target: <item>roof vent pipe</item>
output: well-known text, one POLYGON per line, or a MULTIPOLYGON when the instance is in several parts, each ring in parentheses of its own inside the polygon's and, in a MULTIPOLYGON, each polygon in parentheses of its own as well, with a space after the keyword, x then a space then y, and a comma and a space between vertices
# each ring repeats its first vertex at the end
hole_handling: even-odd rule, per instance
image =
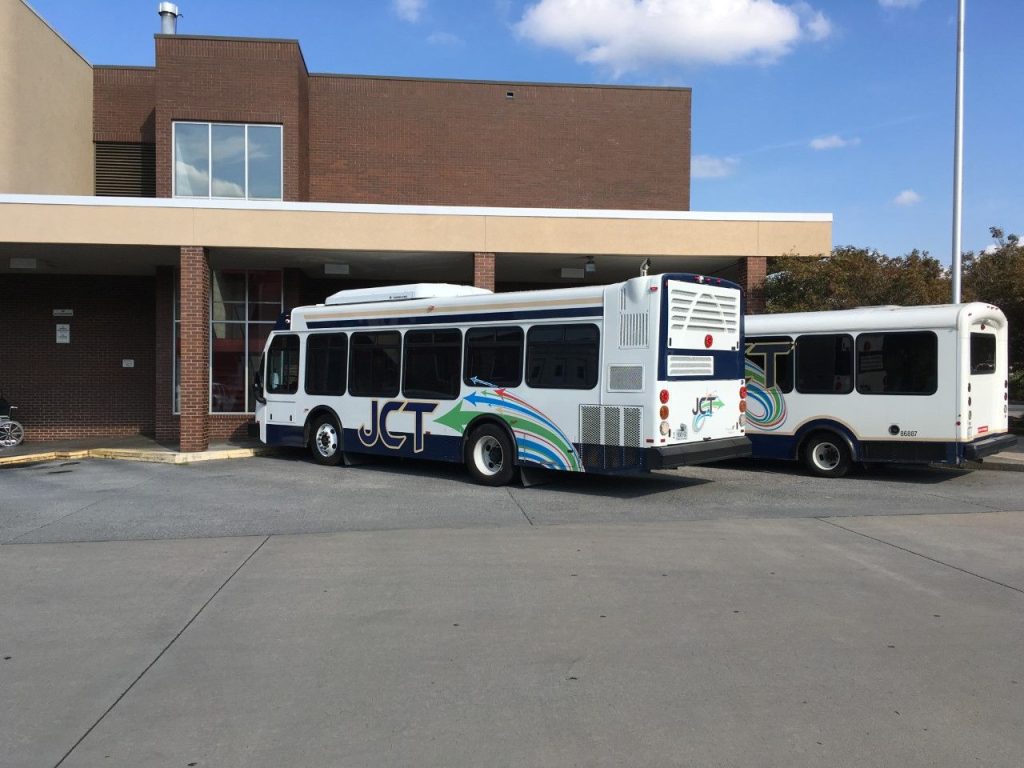
POLYGON ((161 34, 170 35, 176 34, 177 20, 181 15, 177 5, 169 2, 160 2, 158 12, 161 18, 161 34))

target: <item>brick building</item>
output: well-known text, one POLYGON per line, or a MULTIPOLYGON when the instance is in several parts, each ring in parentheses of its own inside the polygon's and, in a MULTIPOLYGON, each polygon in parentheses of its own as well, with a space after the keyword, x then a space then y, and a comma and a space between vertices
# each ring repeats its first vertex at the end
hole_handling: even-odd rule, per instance
POLYGON ((0 1, 0 153, 0 388, 20 409, 28 440, 144 433, 198 451, 212 439, 245 433, 252 416, 246 381, 279 312, 347 287, 422 281, 471 283, 497 290, 622 280, 651 257, 654 271, 684 270, 722 275, 745 285, 752 309, 760 303, 766 257, 782 253, 815 254, 830 250, 831 216, 820 214, 695 213, 690 211, 690 90, 310 74, 297 41, 156 35, 154 67, 91 66, 21 0, 0 1))

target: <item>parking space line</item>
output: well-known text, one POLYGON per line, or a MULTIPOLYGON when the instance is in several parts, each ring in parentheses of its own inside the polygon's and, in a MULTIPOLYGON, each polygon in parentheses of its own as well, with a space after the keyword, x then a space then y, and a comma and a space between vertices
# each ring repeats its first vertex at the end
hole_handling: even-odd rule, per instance
POLYGON ((243 567, 255 556, 271 537, 268 534, 236 568, 203 604, 181 629, 100 716, 69 749, 53 767, 59 768, 71 754, 134 687, 142 678, 160 659, 193 623, 205 609, 243 567))
POLYGON ((932 562, 952 569, 1002 587, 1024 594, 1024 589, 1019 588, 938 559, 862 532, 841 525, 828 518, 816 517, 814 519, 840 529, 888 546, 932 562))

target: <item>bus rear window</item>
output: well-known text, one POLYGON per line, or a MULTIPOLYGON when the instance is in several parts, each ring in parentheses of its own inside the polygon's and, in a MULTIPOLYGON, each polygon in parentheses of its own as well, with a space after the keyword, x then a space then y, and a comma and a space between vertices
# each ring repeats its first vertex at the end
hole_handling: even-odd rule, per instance
POLYGON ((970 371, 972 375, 985 374, 994 374, 996 366, 996 335, 972 332, 970 342, 970 371))

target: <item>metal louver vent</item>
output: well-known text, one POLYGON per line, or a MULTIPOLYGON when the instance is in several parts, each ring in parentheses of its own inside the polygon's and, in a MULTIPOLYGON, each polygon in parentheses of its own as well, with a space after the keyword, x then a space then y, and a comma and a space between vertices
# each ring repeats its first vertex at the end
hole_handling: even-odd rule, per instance
POLYGON ((641 437, 642 407, 635 407, 580 405, 580 439, 582 444, 628 447, 641 447, 641 437))
POLYGON ((668 355, 668 376, 714 376, 714 358, 709 356, 668 355))
POLYGON ((706 289, 684 287, 679 283, 673 281, 669 296, 670 331, 693 331, 717 333, 736 333, 739 325, 739 298, 737 294, 718 295, 706 289))
POLYGON ((97 196, 156 197, 155 165, 155 144, 96 142, 95 147, 95 192, 97 196))
POLYGON ((610 365, 609 370, 609 380, 608 389, 612 392, 638 392, 643 390, 644 382, 644 367, 640 365, 610 365))
POLYGON ((620 316, 620 340, 619 347, 623 349, 634 348, 647 348, 649 344, 649 332, 648 313, 627 313, 623 312, 620 316))

